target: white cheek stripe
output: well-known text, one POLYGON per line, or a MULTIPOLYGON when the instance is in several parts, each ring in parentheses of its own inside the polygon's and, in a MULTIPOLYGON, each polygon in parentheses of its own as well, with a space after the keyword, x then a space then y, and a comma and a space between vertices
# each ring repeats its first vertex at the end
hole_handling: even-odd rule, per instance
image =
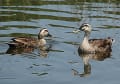
POLYGON ((40 32, 41 34, 45 32, 44 31, 48 30, 47 31, 49 30, 46 29, 44 29, 40 32))

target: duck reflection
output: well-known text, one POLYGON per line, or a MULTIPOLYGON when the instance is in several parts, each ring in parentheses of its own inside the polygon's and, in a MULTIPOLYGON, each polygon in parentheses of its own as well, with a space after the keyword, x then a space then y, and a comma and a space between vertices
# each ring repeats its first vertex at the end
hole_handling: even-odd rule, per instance
POLYGON ((105 59, 110 57, 111 56, 111 52, 105 52, 101 53, 91 54, 80 53, 78 52, 80 57, 82 58, 84 66, 84 72, 80 74, 79 73, 77 70, 73 69, 72 70, 74 75, 79 75, 81 77, 85 77, 90 75, 91 73, 91 64, 89 62, 92 58, 92 60, 101 61, 105 60, 105 59))
POLYGON ((52 45, 47 46, 39 47, 39 55, 42 57, 47 57, 48 56, 48 52, 52 49, 52 45))
POLYGON ((34 52, 35 49, 38 50, 39 56, 43 57, 47 57, 48 53, 50 50, 52 46, 50 45, 49 47, 45 46, 37 47, 39 48, 31 47, 26 47, 22 48, 14 47, 9 47, 7 51, 6 50, 6 54, 10 54, 14 55, 17 54, 30 53, 34 52))
POLYGON ((30 53, 35 50, 34 49, 33 47, 25 48, 21 48, 13 47, 9 47, 7 51, 5 52, 8 54, 12 54, 12 55, 25 53, 30 53))

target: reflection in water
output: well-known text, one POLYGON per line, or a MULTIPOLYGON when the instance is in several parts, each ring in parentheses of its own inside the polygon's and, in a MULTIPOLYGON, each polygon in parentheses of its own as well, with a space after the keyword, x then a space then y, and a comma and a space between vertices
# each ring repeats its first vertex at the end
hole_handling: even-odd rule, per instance
POLYGON ((7 51, 5 52, 8 54, 12 54, 12 55, 25 53, 30 53, 35 49, 33 47, 25 48, 19 48, 13 47, 9 47, 7 51))
POLYGON ((47 57, 49 51, 51 50, 52 46, 53 45, 51 45, 47 46, 39 47, 39 55, 43 57, 47 57))
POLYGON ((79 75, 81 77, 85 77, 91 74, 91 64, 89 63, 90 59, 98 61, 103 61, 105 59, 110 57, 111 56, 111 52, 105 52, 101 53, 91 54, 80 53, 78 52, 80 57, 82 58, 84 65, 84 72, 80 74, 79 73, 77 70, 72 69, 74 75, 79 75))
MULTIPOLYGON (((34 47, 27 47, 21 48, 13 47, 9 47, 7 51, 5 52, 8 54, 12 54, 12 55, 26 53, 31 53, 36 49, 34 47)), ((39 51, 39 55, 43 57, 47 57, 48 53, 50 50, 52 46, 46 47, 47 46, 42 46, 38 48, 37 48, 39 51)))

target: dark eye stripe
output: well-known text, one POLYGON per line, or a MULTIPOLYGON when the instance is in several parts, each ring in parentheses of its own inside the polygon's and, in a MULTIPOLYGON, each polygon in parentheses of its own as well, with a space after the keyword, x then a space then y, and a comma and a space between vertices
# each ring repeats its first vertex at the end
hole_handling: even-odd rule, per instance
POLYGON ((85 25, 83 26, 87 26, 89 25, 85 25))
POLYGON ((85 23, 81 26, 90 26, 86 23, 85 23))
POLYGON ((84 24, 83 26, 88 26, 88 24, 84 24))
POLYGON ((46 32, 48 32, 48 30, 43 30, 46 32))

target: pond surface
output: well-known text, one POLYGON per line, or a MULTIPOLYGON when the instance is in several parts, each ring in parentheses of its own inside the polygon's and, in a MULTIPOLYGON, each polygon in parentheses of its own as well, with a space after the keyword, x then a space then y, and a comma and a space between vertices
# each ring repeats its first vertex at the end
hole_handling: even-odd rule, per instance
POLYGON ((120 0, 96 0, 92 1, 80 0, 27 0, 1 0, 0 3, 0 84, 78 84, 82 83, 89 84, 119 84, 120 82, 120 25, 120 0), (111 37, 115 39, 115 42, 112 47, 112 51, 111 55, 107 56, 99 57, 89 55, 85 56, 79 56, 77 50, 79 45, 83 38, 83 32, 75 32, 79 27, 82 23, 87 23, 92 24, 93 30, 91 34, 91 38, 102 38, 111 37), (31 50, 33 49, 25 50, 21 52, 6 53, 9 47, 6 43, 10 41, 11 38, 21 36, 30 36, 37 37, 38 32, 42 28, 47 28, 54 38, 47 38, 47 43, 52 45, 52 49, 48 52, 41 52, 37 49, 31 50), (89 61, 88 65, 85 65, 85 60, 89 61))

